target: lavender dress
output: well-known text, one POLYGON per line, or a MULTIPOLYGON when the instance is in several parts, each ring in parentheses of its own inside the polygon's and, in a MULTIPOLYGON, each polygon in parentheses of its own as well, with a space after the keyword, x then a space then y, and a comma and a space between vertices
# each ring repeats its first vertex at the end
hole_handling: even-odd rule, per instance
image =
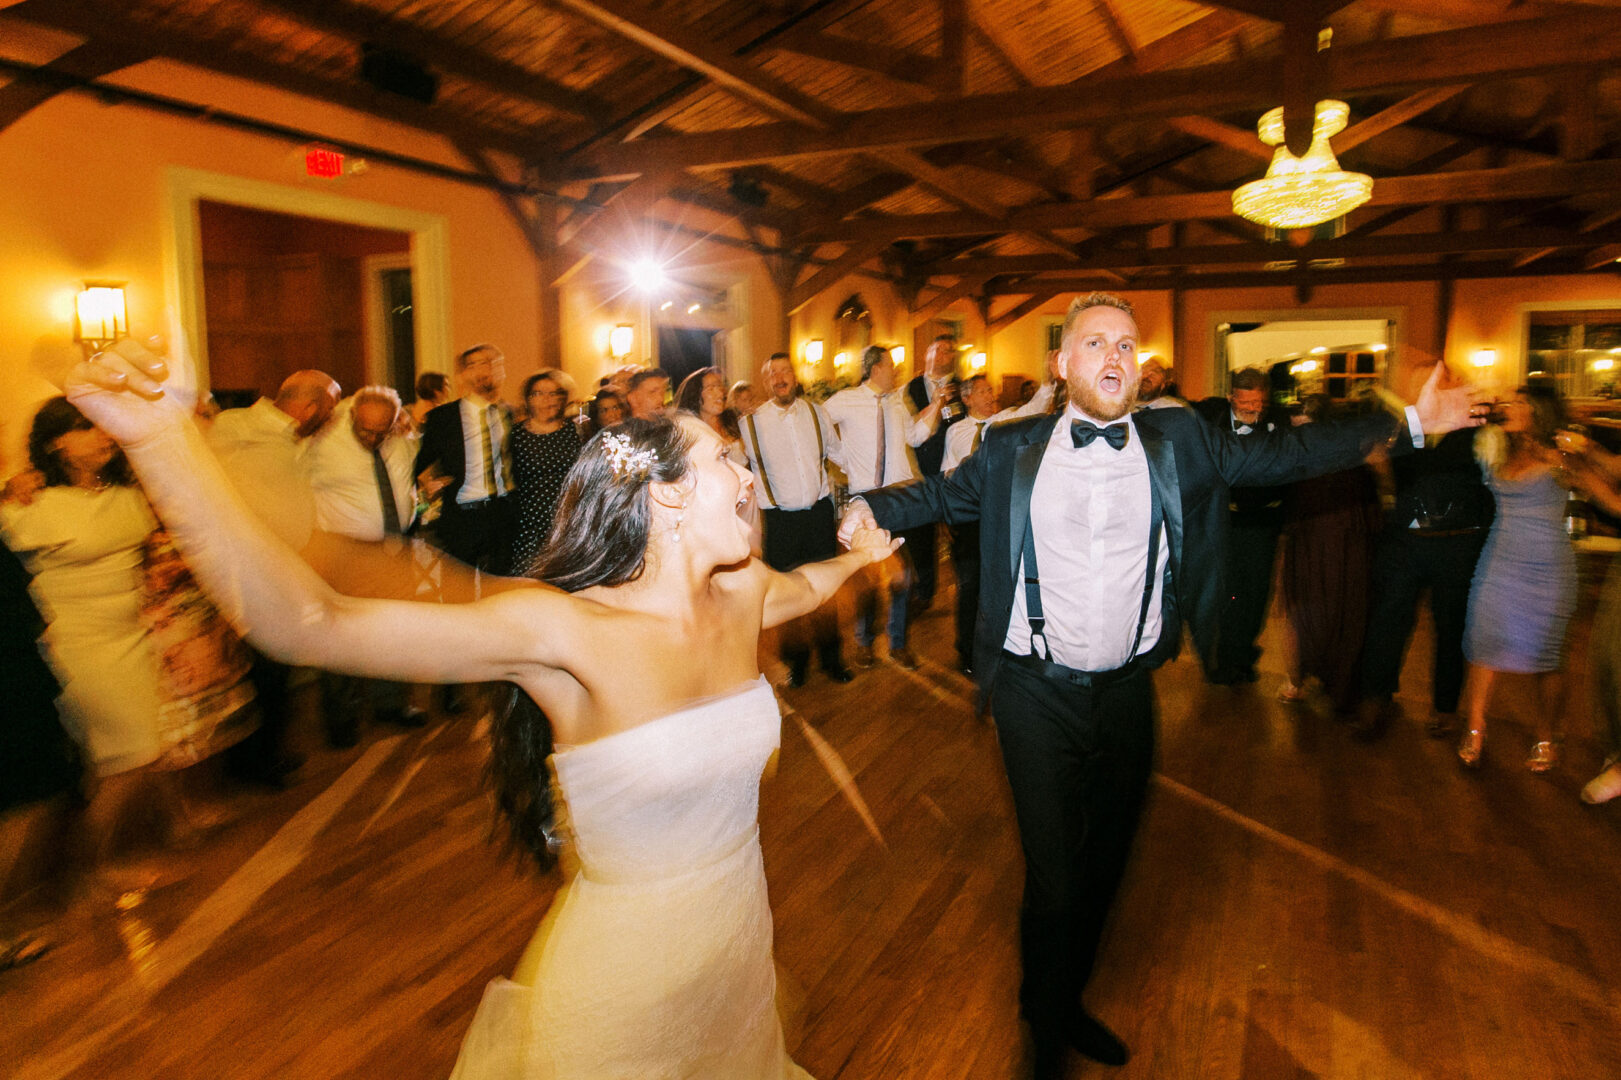
POLYGON ((1464 648, 1466 658, 1475 665, 1502 672, 1537 673, 1556 671, 1562 666, 1567 626, 1577 602, 1575 553, 1563 526, 1567 494, 1545 470, 1519 480, 1509 480, 1488 471, 1486 481, 1496 500, 1496 516, 1475 571, 1469 602, 1464 648))

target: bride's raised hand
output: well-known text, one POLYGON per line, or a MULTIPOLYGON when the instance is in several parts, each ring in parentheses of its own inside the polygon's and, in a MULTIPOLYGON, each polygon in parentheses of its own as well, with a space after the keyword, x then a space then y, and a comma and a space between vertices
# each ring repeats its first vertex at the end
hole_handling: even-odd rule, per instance
POLYGON ((185 395, 167 391, 164 384, 171 374, 169 364, 157 350, 160 346, 157 338, 142 342, 132 338, 124 338, 76 366, 65 383, 64 394, 98 427, 122 445, 137 443, 187 424, 190 411, 189 404, 179 399, 185 395))
POLYGON ((850 551, 867 555, 870 564, 875 564, 881 562, 897 552, 904 542, 904 538, 892 538, 889 532, 875 526, 859 525, 850 537, 848 544, 850 551))

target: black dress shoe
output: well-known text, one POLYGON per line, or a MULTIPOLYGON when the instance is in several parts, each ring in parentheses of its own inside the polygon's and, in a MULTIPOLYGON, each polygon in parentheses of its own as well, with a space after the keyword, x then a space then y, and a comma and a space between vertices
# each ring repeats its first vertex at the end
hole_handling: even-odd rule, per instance
POLYGON ((401 708, 384 710, 377 714, 377 720, 404 728, 413 729, 424 727, 428 722, 428 714, 422 710, 411 706, 401 708))
POLYGON ((1109 1066, 1123 1066, 1129 1060, 1129 1051, 1122 1041, 1102 1023, 1083 1011, 1070 1024, 1066 1034, 1067 1041, 1077 1052, 1090 1059, 1109 1066))
POLYGON ((343 722, 329 722, 326 726, 327 741, 333 749, 347 749, 355 747, 359 742, 358 725, 353 719, 343 722))
POLYGON ((854 675, 850 670, 841 664, 833 666, 823 666, 823 671, 831 681, 841 684, 847 684, 853 681, 854 675))

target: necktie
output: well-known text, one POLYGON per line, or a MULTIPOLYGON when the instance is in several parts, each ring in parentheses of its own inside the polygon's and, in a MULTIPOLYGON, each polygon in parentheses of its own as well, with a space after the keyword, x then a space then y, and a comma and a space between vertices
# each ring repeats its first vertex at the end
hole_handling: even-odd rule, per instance
POLYGON ((885 395, 879 394, 877 398, 878 409, 877 422, 877 454, 875 476, 875 487, 882 487, 885 481, 887 449, 885 414, 885 395))
POLYGON ((1089 445, 1100 436, 1115 450, 1122 450, 1128 442, 1129 430, 1127 424, 1112 424, 1102 428, 1083 420, 1076 420, 1071 423, 1071 431, 1074 447, 1081 448, 1089 445))
POLYGON ((385 536, 398 536, 402 531, 395 495, 387 466, 380 449, 373 449, 372 454, 373 466, 380 496, 385 536))
POLYGON ((491 403, 480 417, 484 446, 486 488, 490 496, 504 495, 512 489, 512 477, 501 446, 504 441, 500 436, 502 429, 499 405, 491 403))
POLYGON ((976 421, 976 425, 970 449, 970 454, 975 453, 981 444, 984 429, 986 425, 987 421, 976 421))

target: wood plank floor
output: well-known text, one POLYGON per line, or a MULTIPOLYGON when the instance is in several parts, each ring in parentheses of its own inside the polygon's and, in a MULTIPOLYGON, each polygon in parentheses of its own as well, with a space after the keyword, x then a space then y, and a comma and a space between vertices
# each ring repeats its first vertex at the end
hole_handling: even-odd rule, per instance
MULTIPOLYGON (((1136 857, 1088 1001, 1135 1051, 1119 1071, 1074 1060, 1071 1075, 1137 1078, 1542 1078, 1621 1077, 1621 807, 1585 808, 1575 794, 1600 763, 1578 670, 1569 761, 1547 779, 1524 771, 1529 695, 1510 684, 1479 775, 1461 773, 1449 744, 1422 735, 1428 655, 1415 645, 1401 703, 1413 714, 1372 747, 1354 743, 1334 720, 1273 700, 1281 675, 1274 622, 1259 685, 1238 690, 1206 687, 1187 656, 1157 674, 1162 717, 1159 773, 1136 857)), ((447 719, 416 733, 370 730, 354 751, 322 750, 308 717, 306 780, 291 792, 241 795, 238 820, 175 863, 183 879, 126 911, 53 919, 56 948, 33 966, 0 975, 0 1074, 20 1080, 67 1078, 444 1078, 486 980, 510 970, 554 892, 556 881, 525 871, 491 841, 491 805, 480 784, 484 731, 474 718, 447 719)), ((1026 1060, 1014 1007, 1020 859, 992 728, 970 715, 968 682, 950 669, 949 590, 916 628, 922 671, 882 666, 843 688, 820 680, 788 694, 781 759, 763 791, 762 828, 791 1048, 818 1078, 1015 1078, 1026 1060), (819 760, 806 727, 835 751, 858 785, 877 838, 819 760)), ((9 911, 12 922, 50 913, 9 911)))

